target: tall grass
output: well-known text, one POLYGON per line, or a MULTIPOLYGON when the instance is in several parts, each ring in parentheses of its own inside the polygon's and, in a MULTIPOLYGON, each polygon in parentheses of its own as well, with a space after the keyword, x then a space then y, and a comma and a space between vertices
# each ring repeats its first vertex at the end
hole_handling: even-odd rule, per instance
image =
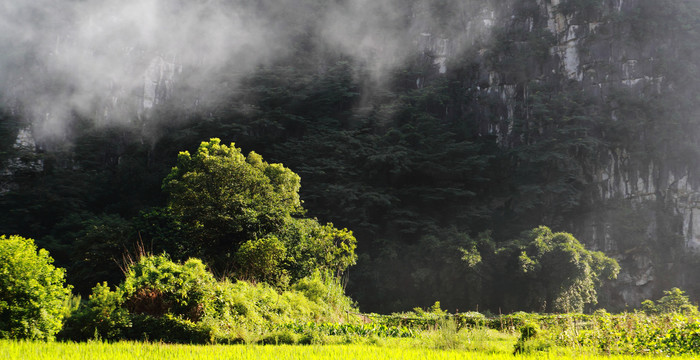
MULTIPOLYGON (((1 340, 0 345, 0 359, 46 360, 50 359, 135 360, 166 359, 170 360, 189 359, 253 359, 307 359, 311 360, 332 359, 370 359, 374 360, 395 359, 437 359, 474 359, 497 360, 526 359, 555 359, 559 358, 598 359, 614 360, 619 359, 653 359, 653 356, 601 356, 571 353, 538 353, 514 356, 509 353, 492 354, 455 350, 443 350, 402 346, 341 345, 323 346, 296 346, 282 345, 278 346, 226 345, 189 345, 153 344, 134 342, 105 343, 101 342, 72 343, 15 341, 1 340)), ((693 357, 673 357, 677 359, 689 359, 693 357)))

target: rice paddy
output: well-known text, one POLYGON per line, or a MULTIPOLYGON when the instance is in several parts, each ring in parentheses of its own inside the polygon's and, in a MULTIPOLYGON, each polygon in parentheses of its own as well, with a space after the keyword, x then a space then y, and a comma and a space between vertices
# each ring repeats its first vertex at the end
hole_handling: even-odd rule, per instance
MULTIPOLYGON (((440 350, 402 345, 312 345, 306 346, 290 345, 178 345, 157 343, 125 342, 108 343, 96 341, 80 343, 64 342, 40 342, 1 340, 0 345, 0 359, 46 360, 50 359, 135 360, 166 359, 170 360, 187 359, 297 359, 319 360, 324 359, 370 359, 374 360, 395 359, 479 359, 490 360, 513 359, 549 359, 566 358, 589 359, 653 359, 662 357, 642 355, 598 355, 587 353, 567 352, 562 350, 513 356, 510 352, 490 353, 475 351, 453 350, 440 350)), ((677 359, 689 359, 693 356, 677 357, 677 359)))

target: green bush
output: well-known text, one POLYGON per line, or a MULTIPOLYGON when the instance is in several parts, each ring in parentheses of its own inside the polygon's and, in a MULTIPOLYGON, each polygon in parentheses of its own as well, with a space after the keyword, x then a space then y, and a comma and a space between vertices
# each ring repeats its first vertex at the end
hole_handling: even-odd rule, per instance
POLYGON ((596 316, 590 330, 580 332, 578 342, 583 345, 596 348, 605 353, 612 354, 661 354, 665 355, 682 354, 696 354, 700 352, 700 319, 693 315, 685 315, 675 312, 656 315, 647 315, 641 312, 617 314, 616 315, 604 314, 596 316))
POLYGON ((655 302, 651 300, 646 300, 641 303, 643 311, 649 315, 671 313, 696 314, 698 313, 698 307, 690 303, 689 297, 685 295, 685 292, 678 288, 673 288, 670 290, 664 291, 664 296, 655 302))
POLYGON ((198 259, 191 259, 183 264, 172 262, 165 256, 148 256, 129 267, 125 281, 113 291, 105 284, 96 286, 88 301, 69 318, 60 338, 74 340, 84 340, 95 338, 106 340, 146 340, 182 343, 249 343, 264 338, 266 334, 280 330, 280 325, 296 322, 325 321, 339 321, 348 320, 347 311, 354 310, 349 299, 342 294, 342 288, 337 280, 321 276, 319 272, 299 283, 298 290, 282 291, 264 283, 217 281, 198 259))
POLYGON ((262 337, 258 342, 260 344, 271 345, 294 344, 298 343, 298 336, 291 331, 287 330, 273 332, 262 337))
POLYGON ((166 255, 144 257, 138 262, 129 267, 125 279, 120 288, 124 296, 124 306, 133 314, 144 314, 154 316, 161 316, 167 314, 174 314, 195 322, 207 315, 213 315, 212 304, 217 285, 213 275, 207 271, 205 266, 199 259, 189 259, 183 264, 179 264, 170 260, 166 255))
POLYGON ((541 345, 547 343, 540 341, 536 343, 532 341, 541 331, 539 325, 531 322, 527 322, 519 327, 520 337, 514 346, 514 354, 525 353, 530 352, 534 350, 539 351, 546 349, 548 347, 544 347, 541 345))
POLYGON ((242 244, 236 254, 237 263, 241 269, 239 277, 247 280, 256 281, 263 281, 279 287, 284 287, 289 281, 287 271, 279 266, 285 259, 287 250, 283 243, 274 235, 269 235, 259 239, 250 240, 242 244))
POLYGON ((65 284, 65 270, 52 266, 53 260, 45 249, 38 250, 33 240, 14 235, 8 237, 3 234, 0 238, 0 338, 52 339, 61 328, 66 306, 69 302, 71 294, 71 287, 65 284))
POLYGON ((345 295, 343 287, 338 278, 327 272, 323 273, 319 271, 315 271, 310 275, 301 279, 292 286, 292 290, 296 291, 318 304, 330 306, 331 308, 342 311, 351 309, 355 306, 350 298, 345 295))
POLYGON ((460 313, 455 315, 458 322, 460 328, 465 327, 472 327, 472 328, 485 326, 487 324, 487 320, 486 316, 478 312, 466 312, 464 313, 460 313))
POLYGON ((125 332, 131 325, 131 319, 127 310, 122 307, 123 299, 123 293, 118 289, 112 292, 106 282, 95 286, 87 302, 80 305, 80 307, 67 318, 63 328, 58 335, 59 339, 64 340, 84 341, 97 338, 107 340, 116 340, 122 338, 125 332))
POLYGON ((170 313, 160 317, 156 317, 145 315, 136 315, 132 316, 132 326, 125 331, 123 338, 128 340, 147 341, 160 341, 168 343, 195 343, 200 344, 212 341, 210 327, 203 323, 195 323, 189 320, 180 318, 170 313))
POLYGON ((540 330, 539 326, 535 323, 527 323, 520 327, 521 340, 527 340, 536 336, 540 331, 540 330))

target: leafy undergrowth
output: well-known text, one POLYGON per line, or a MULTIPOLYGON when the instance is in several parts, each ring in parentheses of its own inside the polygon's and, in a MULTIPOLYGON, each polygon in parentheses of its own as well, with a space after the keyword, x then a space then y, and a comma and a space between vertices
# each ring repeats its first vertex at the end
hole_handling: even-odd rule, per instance
POLYGON ((521 319, 525 321, 519 326, 520 336, 514 347, 514 353, 528 353, 569 350, 579 353, 588 353, 628 355, 661 355, 666 356, 689 355, 697 356, 700 352, 700 317, 696 314, 667 313, 650 315, 640 312, 613 314, 601 311, 592 315, 570 314, 547 316, 531 314, 521 319))
POLYGON ((365 337, 371 336, 386 337, 396 337, 401 338, 414 337, 416 333, 410 328, 406 327, 388 326, 383 324, 375 323, 354 324, 348 323, 321 323, 310 322, 303 324, 287 324, 279 327, 283 329, 287 329, 300 334, 315 332, 325 335, 333 336, 346 335, 355 335, 365 337))
POLYGON ((700 354, 700 318, 676 313, 649 316, 642 313, 629 313, 614 315, 604 313, 593 317, 591 325, 579 333, 577 339, 580 344, 595 347, 604 353, 621 354, 660 354, 667 355, 690 354, 700 354))
POLYGON ((164 256, 145 257, 130 267, 124 282, 113 290, 105 284, 96 286, 90 298, 68 318, 58 337, 62 340, 82 341, 97 339, 112 341, 125 340, 146 340, 173 343, 240 343, 271 342, 270 336, 276 337, 276 342, 293 343, 304 341, 290 331, 276 333, 280 326, 294 322, 359 323, 359 316, 349 314, 354 310, 352 301, 344 295, 342 287, 335 278, 317 273, 296 283, 286 290, 277 289, 262 283, 217 281, 200 260, 191 259, 182 264, 173 262, 164 256))
POLYGON ((114 290, 105 285, 97 286, 89 300, 69 317, 60 335, 63 340, 130 340, 175 343, 219 344, 328 345, 352 344, 448 351, 476 352, 482 354, 555 354, 562 356, 603 354, 638 355, 667 355, 700 354, 700 318, 697 311, 685 313, 634 313, 610 314, 602 310, 591 315, 577 314, 542 315, 522 312, 494 317, 476 313, 449 314, 437 303, 427 310, 417 308, 409 312, 388 315, 358 314, 336 279, 319 274, 303 279, 287 290, 276 289, 266 285, 215 280, 200 261, 192 259, 183 264, 174 263, 164 256, 143 258, 131 267, 124 282, 114 290))
POLYGON ((538 353, 570 354, 641 355, 700 355, 700 317, 697 312, 649 314, 641 312, 615 314, 599 311, 593 314, 539 314, 519 312, 513 314, 490 317, 477 313, 449 314, 440 309, 438 302, 432 308, 427 311, 419 309, 409 312, 386 316, 374 315, 374 321, 383 325, 409 328, 415 335, 415 346, 439 349, 453 349, 493 353, 533 354, 538 353))

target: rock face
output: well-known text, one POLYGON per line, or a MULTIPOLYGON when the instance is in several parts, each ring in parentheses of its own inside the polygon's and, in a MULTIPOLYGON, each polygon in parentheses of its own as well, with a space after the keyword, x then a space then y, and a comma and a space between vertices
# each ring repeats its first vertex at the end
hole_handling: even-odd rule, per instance
POLYGON ((141 102, 141 109, 145 110, 150 109, 155 105, 165 102, 172 93, 177 74, 182 73, 182 66, 173 61, 168 61, 159 56, 153 59, 146 70, 144 75, 143 94, 141 102))
MULTIPOLYGON (((694 165, 698 157, 684 157, 673 150, 646 150, 638 146, 656 135, 646 133, 629 143, 610 141, 582 176, 591 185, 584 201, 589 204, 570 220, 572 233, 589 246, 615 256, 622 265, 622 272, 616 282, 606 290, 602 300, 607 307, 620 309, 634 306, 672 286, 680 286, 697 295, 696 279, 688 274, 688 257, 700 250, 700 186, 694 165), (667 159, 679 157, 684 159, 675 163, 667 159)), ((665 72, 679 70, 660 66, 678 55, 674 50, 674 43, 683 43, 683 35, 671 31, 665 34, 647 34, 648 38, 636 39, 634 16, 649 3, 633 0, 589 1, 591 8, 574 7, 566 13, 565 0, 538 1, 534 16, 522 18, 522 14, 497 12, 503 16, 494 22, 510 27, 519 27, 529 32, 537 32, 536 24, 553 35, 555 40, 549 51, 551 60, 540 64, 531 80, 542 81, 553 74, 577 83, 581 90, 599 99, 604 121, 619 122, 620 107, 611 99, 618 92, 641 103, 657 95, 672 94, 678 91, 665 72)), ((511 142, 514 116, 528 116, 517 109, 517 104, 527 101, 528 83, 509 80, 507 75, 486 67, 483 73, 488 74, 487 89, 480 89, 482 96, 495 95, 503 105, 498 121, 489 123, 485 128, 487 132, 496 134, 503 147, 511 142)), ((646 109, 640 106, 638 116, 627 116, 630 123, 647 121, 646 109)), ((513 9, 524 2, 515 1, 511 4, 513 9)), ((681 106, 669 103, 663 106, 681 106)))
MULTIPOLYGON (((422 20, 419 13, 413 20, 419 47, 435 64, 440 74, 448 72, 450 60, 458 60, 465 50, 475 46, 481 55, 480 80, 474 87, 472 95, 491 105, 473 119, 483 134, 494 135, 501 146, 508 147, 523 140, 514 128, 516 120, 529 117, 526 107, 531 84, 559 79, 597 99, 603 121, 637 127, 655 121, 644 103, 655 97, 678 99, 676 93, 695 90, 691 87, 680 90, 671 75, 680 69, 668 67, 683 56, 691 65, 699 60, 698 54, 682 50, 684 42, 693 41, 676 25, 658 25, 665 19, 649 19, 667 14, 669 4, 642 0, 513 0, 502 2, 464 2, 459 13, 461 28, 422 20), (499 32, 509 34, 512 47, 530 47, 534 43, 526 39, 551 37, 547 56, 537 63, 527 65, 528 75, 523 79, 492 65, 486 57, 495 50, 499 32), (616 101, 622 98, 638 106, 622 105, 616 101)), ((602 293, 602 304, 613 310, 638 306, 642 300, 656 296, 672 286, 681 286, 695 296, 700 295, 695 276, 691 275, 694 254, 700 251, 700 183, 696 167, 697 155, 680 154, 671 145, 650 145, 655 134, 622 128, 637 137, 620 141, 607 141, 580 177, 588 184, 580 209, 569 221, 570 231, 589 247, 615 256, 622 266, 621 275, 602 293)), ((670 101, 660 106, 666 108, 683 107, 670 101)), ((675 14, 670 22, 683 21, 675 14)), ((690 130, 689 138, 698 136, 690 130)), ((416 79, 419 86, 425 79, 416 79)), ((663 124, 656 129, 663 133, 663 124)), ((692 109, 688 114, 699 115, 692 109)))
POLYGON ((26 172, 38 172, 42 171, 44 167, 43 160, 34 156, 37 149, 36 143, 31 133, 31 127, 23 128, 18 131, 17 138, 12 147, 14 151, 24 154, 28 154, 29 156, 18 158, 8 159, 0 170, 0 196, 8 192, 16 186, 14 182, 13 177, 19 173, 26 172))
MULTIPOLYGON (((672 164, 647 151, 633 150, 638 144, 623 144, 608 147, 598 161, 598 165, 590 174, 595 191, 590 193, 590 202, 597 205, 576 220, 575 231, 586 244, 616 256, 622 267, 622 274, 606 295, 608 302, 615 307, 636 306, 643 300, 659 294, 661 290, 676 286, 687 288, 697 295, 697 288, 684 274, 685 255, 698 251, 699 234, 697 224, 699 186, 693 166, 686 163, 672 164)), ((606 101, 612 92, 621 91, 640 100, 657 94, 674 92, 674 85, 668 82, 666 73, 656 68, 663 57, 675 57, 675 53, 659 53, 661 39, 652 37, 641 42, 635 40, 630 30, 614 26, 611 22, 580 22, 558 15, 551 29, 556 31, 561 64, 569 78, 579 81, 584 89, 606 101)), ((638 0, 606 2, 604 10, 611 17, 631 16, 641 5, 638 0)), ((610 122, 619 121, 613 105, 605 115, 610 122)), ((690 157, 687 161, 694 162, 698 159, 690 157)), ((667 153, 667 157, 679 156, 667 153)), ((637 120, 643 122, 644 115, 637 120)), ((643 142, 650 139, 639 138, 643 142)))

